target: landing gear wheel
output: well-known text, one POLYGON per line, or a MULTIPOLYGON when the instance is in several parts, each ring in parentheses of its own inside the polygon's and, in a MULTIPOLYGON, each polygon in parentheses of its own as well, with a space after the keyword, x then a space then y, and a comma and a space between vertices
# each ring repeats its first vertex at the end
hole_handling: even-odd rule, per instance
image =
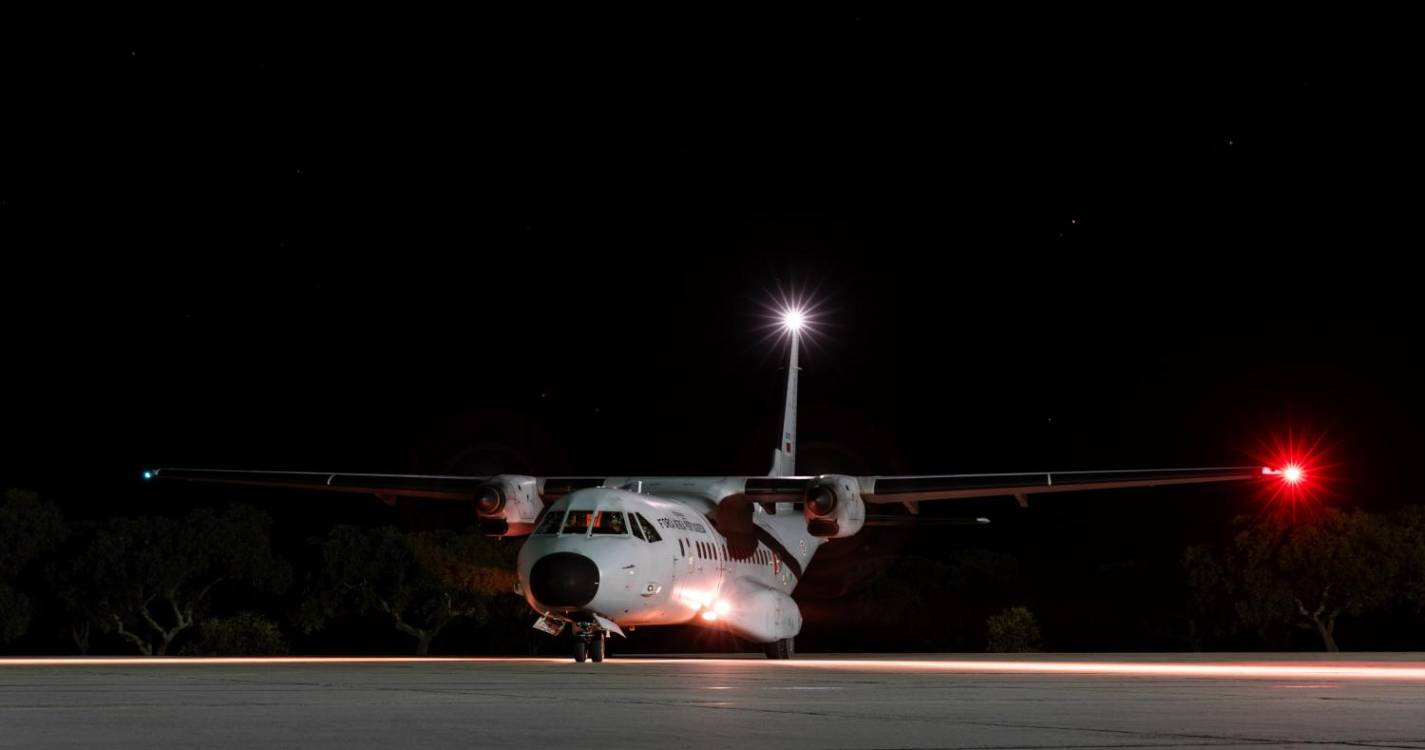
POLYGON ((605 654, 605 638, 601 633, 593 637, 589 643, 589 655, 591 660, 596 663, 603 662, 605 654))
MULTIPOLYGON (((589 644, 587 640, 577 637, 574 641, 574 659, 577 663, 581 663, 585 662, 588 654, 588 648, 589 644)), ((596 659, 596 661, 600 660, 602 655, 600 650, 600 659, 596 659)))
POLYGON ((764 652, 768 659, 790 659, 794 653, 794 638, 786 638, 764 644, 764 652))

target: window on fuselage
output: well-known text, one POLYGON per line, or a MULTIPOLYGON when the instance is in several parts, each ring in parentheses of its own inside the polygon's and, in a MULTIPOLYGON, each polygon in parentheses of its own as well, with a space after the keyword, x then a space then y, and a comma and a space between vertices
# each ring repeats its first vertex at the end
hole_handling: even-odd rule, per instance
POLYGON ((557 533, 564 518, 564 511, 549 511, 533 533, 534 534, 553 534, 557 533))

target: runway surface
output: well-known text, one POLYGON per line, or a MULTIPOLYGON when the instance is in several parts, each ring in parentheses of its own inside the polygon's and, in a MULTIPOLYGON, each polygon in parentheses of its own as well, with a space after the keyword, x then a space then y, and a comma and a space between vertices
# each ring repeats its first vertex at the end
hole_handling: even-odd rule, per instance
POLYGON ((802 657, 786 663, 753 658, 617 658, 603 664, 577 664, 564 660, 0 660, 0 747, 259 747, 350 748, 354 747, 763 748, 1095 748, 1322 746, 1425 748, 1425 659, 1418 655, 1352 654, 1331 659, 1316 655, 1114 655, 802 657))

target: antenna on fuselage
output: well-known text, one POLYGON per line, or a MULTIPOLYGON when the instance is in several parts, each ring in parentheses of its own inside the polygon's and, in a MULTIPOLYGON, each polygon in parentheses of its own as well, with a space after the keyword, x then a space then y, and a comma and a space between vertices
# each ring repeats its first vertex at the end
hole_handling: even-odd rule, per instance
POLYGON ((797 392, 798 382, 800 335, 806 321, 805 313, 800 308, 791 308, 782 313, 782 325, 790 334, 791 341, 781 438, 774 454, 772 467, 769 476, 776 477, 795 476, 797 392))

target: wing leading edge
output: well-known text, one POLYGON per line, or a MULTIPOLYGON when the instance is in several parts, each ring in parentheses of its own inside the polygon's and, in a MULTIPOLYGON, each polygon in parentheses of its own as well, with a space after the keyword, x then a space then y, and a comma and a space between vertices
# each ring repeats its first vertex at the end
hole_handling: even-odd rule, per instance
POLYGON ((868 503, 904 503, 1000 496, 1014 496, 1023 504, 1028 494, 1164 486, 1258 479, 1265 475, 1261 466, 1136 470, 906 476, 861 477, 862 497, 868 503))
MULTIPOLYGON (((1029 494, 1164 486, 1259 479, 1267 473, 1262 467, 1236 467, 1173 469, 857 477, 863 500, 875 504, 905 503, 1003 496, 1014 496, 1023 504, 1029 494)), ((389 500, 398 496, 446 500, 471 500, 493 478, 461 476, 163 468, 151 473, 158 479, 292 489, 370 494, 389 500)), ((797 502, 818 476, 726 478, 742 480, 745 495, 760 502, 797 502)), ((603 485, 604 477, 551 477, 538 479, 538 493, 547 502, 578 489, 603 485)), ((669 480, 650 476, 647 481, 669 480)))
MULTIPOLYGON (((330 491, 376 495, 384 500, 400 497, 469 501, 493 478, 466 476, 312 472, 164 468, 151 471, 151 477, 157 479, 317 491, 330 491)), ((540 494, 546 499, 561 496, 580 488, 597 486, 603 482, 602 478, 576 477, 540 479, 540 494)))

